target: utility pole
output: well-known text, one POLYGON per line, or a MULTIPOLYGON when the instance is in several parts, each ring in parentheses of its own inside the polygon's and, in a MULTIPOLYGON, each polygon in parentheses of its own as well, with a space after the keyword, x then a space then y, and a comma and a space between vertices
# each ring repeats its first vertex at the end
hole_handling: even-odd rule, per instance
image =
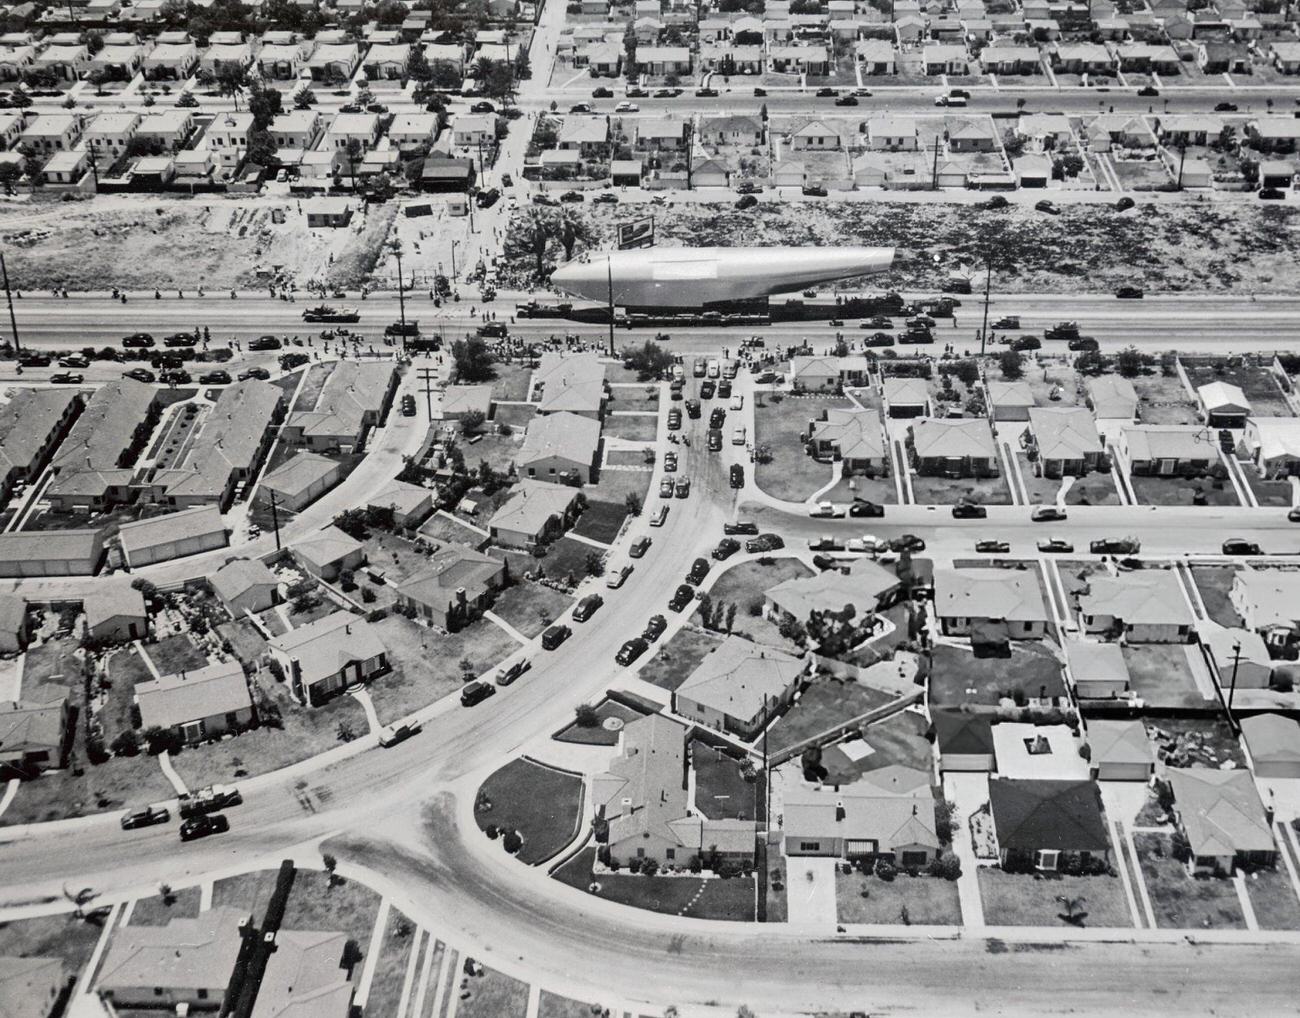
POLYGON ((1186 146, 1185 142, 1180 145, 1180 154, 1179 169, 1177 183, 1177 188, 1180 192, 1183 188, 1183 171, 1185 160, 1186 146))
POLYGON ((274 534, 277 552, 281 550, 281 544, 278 517, 276 498, 274 490, 268 490, 270 502, 274 534))
POLYGON ((768 736, 769 720, 768 713, 769 697, 764 695, 764 723, 762 749, 765 798, 765 813, 764 830, 771 831, 771 796, 768 748, 768 736))
POLYGON ((404 286, 400 242, 394 242, 393 249, 397 265, 399 306, 399 315, 401 327, 402 345, 404 352, 408 347, 406 327, 404 299, 404 286))
POLYGON ((92 171, 96 191, 97 193, 99 185, 98 170, 98 154, 94 144, 88 144, 85 150, 88 162, 92 171))
POLYGON ((3 277, 3 282, 7 300, 15 353, 21 352, 21 348, 8 275, 3 253, 0 251, 0 273, 3 277))
POLYGON ((1232 712, 1238 669, 1241 653, 1241 646, 1239 642, 1234 644, 1233 649, 1234 653, 1229 695, 1227 704, 1227 708, 1230 724, 1236 731, 1239 726, 1232 712))
POLYGON ((940 139, 936 135, 934 147, 932 174, 932 190, 938 190, 937 177, 937 166, 939 154, 939 149, 940 139))
POLYGON ((608 353, 610 357, 614 357, 614 324, 615 310, 612 283, 612 253, 607 255, 607 286, 609 325, 608 340, 608 353))
POLYGON ((455 256, 456 248, 459 242, 456 240, 451 240, 451 252, 452 280, 455 281, 457 274, 455 256))
POLYGON ((419 371, 419 378, 424 383, 424 387, 423 391, 426 396, 426 406, 428 418, 431 423, 432 419, 432 407, 431 402, 432 384, 435 374, 433 370, 429 368, 421 368, 419 371))
POLYGON ((986 285, 984 294, 983 317, 983 322, 980 339, 981 343, 980 354, 984 357, 987 337, 991 282, 991 253, 986 258, 987 269, 986 274, 986 285))

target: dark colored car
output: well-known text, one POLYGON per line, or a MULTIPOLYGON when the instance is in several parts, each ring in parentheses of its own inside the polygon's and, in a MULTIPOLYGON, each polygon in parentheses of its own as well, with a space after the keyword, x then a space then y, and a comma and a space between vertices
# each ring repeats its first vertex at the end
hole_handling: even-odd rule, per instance
POLYGON ((248 349, 251 351, 268 351, 281 349, 282 345, 281 341, 278 337, 271 335, 263 335, 248 343, 248 349))
POLYGON ((674 407, 669 410, 667 421, 667 426, 669 430, 680 430, 682 423, 682 416, 679 408, 674 407))
POLYGON ((59 367, 84 369, 89 367, 89 362, 84 356, 77 354, 73 354, 61 358, 58 362, 59 367))
POLYGON ((745 194, 735 203, 735 207, 739 210, 746 210, 755 206, 758 204, 758 199, 752 194, 745 194))
POLYGON ((1061 211, 1056 204, 1049 200, 1045 199, 1038 201, 1034 206, 1036 210, 1053 215, 1059 215, 1061 211))
POLYGON ((1115 292, 1115 296, 1120 299, 1142 299, 1144 296, 1144 292, 1141 288, 1133 286, 1121 286, 1115 292))
POLYGON ((153 383, 155 380, 155 375, 150 371, 144 368, 136 368, 123 372, 123 377, 132 379, 144 383, 153 383))
POLYGON ((645 652, 649 645, 647 640, 642 637, 635 637, 626 641, 617 653, 615 660, 619 665, 626 666, 632 663, 645 652))
POLYGON ((127 813, 120 819, 120 825, 123 830, 131 830, 166 823, 170 820, 170 811, 163 807, 145 807, 145 808, 127 813))
POLYGON ((469 707, 477 704, 496 693, 495 687, 487 683, 479 681, 472 681, 464 686, 461 691, 460 698, 463 706, 469 707))
POLYGON ((709 427, 715 429, 720 429, 725 422, 726 413, 725 408, 719 407, 714 407, 710 415, 710 420, 709 427))
POLYGON ((603 604, 603 598, 598 594, 592 593, 583 598, 574 609, 572 617, 576 622, 586 622, 603 604))
POLYGON ((631 545, 629 549, 629 557, 636 559, 642 558, 646 553, 651 545, 652 539, 648 536, 643 536, 631 545))
POLYGON ((1099 350, 1099 343, 1094 337, 1080 337, 1067 342, 1067 346, 1070 351, 1077 352, 1091 352, 1099 350))
POLYGON ((1289 522, 1300 522, 1300 506, 1289 510, 1287 518, 1289 522))
POLYGON ((830 87, 822 87, 817 90, 816 95, 818 97, 835 97, 839 94, 837 89, 830 87))
POLYGON ((890 549, 895 552, 920 552, 925 550, 926 546, 925 541, 916 535, 909 534, 905 534, 892 539, 889 543, 890 549))
POLYGON ((678 612, 683 611, 686 607, 694 602, 695 594, 695 589, 687 584, 680 584, 667 606, 672 610, 678 612))
POLYGON ((859 106, 858 99, 852 95, 844 95, 837 98, 834 105, 845 107, 859 106))
POLYGON ((84 375, 77 373, 64 372, 52 375, 49 380, 52 384, 71 384, 75 385, 80 384, 84 381, 84 375))
POLYGON ((1271 188, 1264 188, 1259 191, 1259 198, 1262 200, 1284 200, 1285 194, 1281 189, 1271 188))
POLYGON ((215 370, 201 375, 199 380, 200 384, 209 385, 223 385, 232 383, 232 378, 229 373, 223 370, 215 370))
POLYGON ((699 395, 701 399, 710 399, 714 398, 716 391, 716 383, 712 380, 707 379, 701 383, 699 390, 699 395))
POLYGON ((878 518, 886 515, 884 506, 865 500, 856 500, 848 507, 848 516, 855 518, 878 518))
POLYGON ((1153 86, 1148 85, 1138 90, 1138 96, 1144 98, 1152 98, 1160 96, 1159 90, 1153 86))
POLYGON ((721 450, 722 446, 722 435, 720 430, 716 428, 711 428, 707 434, 707 443, 709 452, 716 452, 721 450))
POLYGON ((130 348, 145 348, 154 346, 155 342, 151 334, 145 333, 137 333, 126 337, 122 341, 123 347, 130 348))
POLYGON ((1214 108, 1214 112, 1238 112, 1238 106, 1233 103, 1224 101, 1216 104, 1214 108))
POLYGON ((570 636, 572 631, 567 625, 556 624, 549 627, 543 634, 541 643, 545 650, 554 650, 570 636))
POLYGON ((659 638, 667 628, 667 622, 663 615, 655 614, 649 619, 642 635, 642 638, 648 641, 653 641, 659 638))
POLYGON ((740 194, 745 195, 762 193, 763 189, 762 186, 752 181, 745 181, 738 186, 736 190, 740 194))
POLYGON ((1060 538, 1052 538, 1037 542, 1037 548, 1040 553, 1048 554, 1073 553, 1073 546, 1070 542, 1060 538))
POLYGON ((1041 349, 1042 343, 1038 336, 1031 335, 1022 335, 1011 342, 1011 349, 1021 352, 1030 351, 1041 349))
POLYGON ((737 521, 733 522, 724 523, 723 530, 724 534, 731 535, 756 535, 759 533, 757 524, 751 521, 737 521))
POLYGON ((48 367, 52 362, 52 357, 47 354, 28 351, 24 351, 19 357, 19 364, 24 367, 48 367))
POLYGON ((1128 196, 1123 196, 1115 202, 1115 208, 1119 211, 1126 211, 1135 207, 1136 203, 1134 199, 1128 196))
POLYGON ((253 379, 262 380, 266 380, 270 378, 270 373, 267 369, 259 367, 253 367, 240 372, 237 377, 241 381, 253 379))
POLYGON ((809 185, 802 188, 802 195, 810 197, 828 197, 828 192, 826 188, 818 185, 809 185))
POLYGON ((601 204, 618 204, 619 200, 618 196, 609 192, 605 192, 593 199, 594 203, 601 204))
POLYGON ((1263 553, 1259 544, 1239 538, 1230 538, 1222 543, 1222 554, 1227 555, 1259 555, 1263 553))
POLYGON ((976 552, 1000 554, 1009 552, 1010 548, 1009 542, 994 540, 981 540, 976 543, 975 548, 976 552))
POLYGON ((824 554, 818 554, 813 556, 813 564, 820 570, 825 571, 838 568, 840 564, 832 557, 824 554))
POLYGON ((720 95, 719 90, 711 88, 706 87, 695 90, 695 97, 704 97, 708 98, 717 97, 720 95))
POLYGON ((730 485, 732 489, 739 489, 744 487, 745 480, 744 477, 744 470, 742 466, 738 464, 733 464, 730 468, 730 485))
POLYGON ((1090 553, 1094 554, 1135 555, 1140 551, 1141 544, 1137 538, 1109 538, 1090 541, 1090 553))
POLYGON ((585 201, 585 195, 577 191, 568 191, 561 195, 560 201, 567 203, 580 203, 585 201))
POLYGON ((764 533, 746 542, 745 548, 748 553, 759 553, 781 549, 785 546, 783 539, 778 535, 771 533, 764 533))
POLYGON ((892 347, 896 341, 894 337, 891 333, 877 331, 864 340, 864 346, 869 348, 888 347, 892 347))
POLYGON ((612 98, 614 94, 608 87, 601 86, 594 89, 592 93, 592 98, 599 99, 612 98))
POLYGON ((956 519, 982 519, 987 518, 987 508, 983 506, 970 503, 961 503, 952 507, 952 516, 956 519))
POLYGON ((737 552, 741 547, 740 542, 733 538, 724 538, 718 544, 712 552, 712 557, 717 560, 721 561, 726 559, 737 552))
POLYGON ((726 379, 720 379, 717 384, 717 394, 719 398, 729 398, 732 394, 732 382, 726 379))
POLYGON ((698 419, 701 415, 701 405, 699 399, 689 399, 685 401, 685 406, 688 416, 692 419, 698 419))
POLYGON ((480 101, 473 104, 470 108, 472 113, 494 113, 495 109, 492 103, 487 101, 480 101))
POLYGON ((755 87, 752 94, 756 97, 764 97, 768 95, 767 90, 761 87, 755 87))
POLYGON ((179 829, 180 839, 184 842, 200 839, 218 833, 223 833, 229 830, 229 821, 224 815, 219 813, 194 816, 182 822, 179 829))
POLYGON ((707 575, 710 569, 710 564, 708 560, 702 557, 697 557, 694 561, 687 577, 687 581, 695 585, 700 584, 707 575))
POLYGON ((491 208, 500 198, 500 191, 496 188, 490 188, 480 191, 475 197, 476 205, 480 208, 491 208))
POLYGON ((633 98, 643 98, 648 97, 649 93, 646 89, 638 87, 627 88, 625 92, 625 96, 630 99, 633 98))
POLYGON ((189 384, 192 380, 190 373, 182 369, 171 369, 162 372, 160 379, 163 383, 174 385, 182 385, 189 384))

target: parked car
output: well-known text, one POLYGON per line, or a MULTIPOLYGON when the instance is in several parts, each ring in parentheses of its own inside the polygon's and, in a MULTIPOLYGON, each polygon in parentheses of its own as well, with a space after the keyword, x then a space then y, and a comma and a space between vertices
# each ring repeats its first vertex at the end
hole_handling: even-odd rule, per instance
POLYGON ((1034 206, 1036 210, 1053 215, 1059 215, 1061 211, 1059 207, 1053 202, 1047 199, 1043 199, 1038 202, 1034 206))
POLYGON ((503 687, 511 684, 531 667, 531 661, 527 658, 523 658, 500 670, 495 677, 495 685, 503 687))
POLYGON ((1038 552, 1046 554, 1069 553, 1073 553, 1073 544, 1065 539, 1059 538, 1050 538, 1037 542, 1038 552))
POLYGON ((628 98, 644 98, 650 94, 646 89, 638 87, 633 87, 625 89, 625 96, 628 98))
POLYGON ((145 348, 152 347, 156 344, 151 334, 145 333, 136 333, 123 338, 122 342, 122 346, 126 348, 145 348))
POLYGON ((616 589, 620 588, 632 572, 634 567, 631 563, 626 563, 621 568, 611 571, 606 580, 606 585, 608 589, 616 589))
POLYGON ((667 421, 668 430, 680 430, 682 419, 681 411, 678 407, 674 407, 669 410, 667 421))
POLYGON ((695 589, 688 584, 680 584, 667 605, 672 611, 679 612, 683 611, 688 605, 693 604, 695 597, 695 589))
POLYGON ((266 380, 270 378, 270 373, 267 369, 259 367, 253 367, 240 372, 237 377, 241 381, 253 379, 260 380, 266 380))
POLYGON ((468 707, 474 706, 495 694, 496 690, 491 684, 476 680, 467 684, 461 689, 460 698, 462 705, 468 707))
POLYGON ((821 501, 809 512, 809 516, 815 518, 824 518, 833 519, 844 518, 846 514, 845 509, 828 501, 821 501))
POLYGON ((209 385, 223 385, 232 383, 232 378, 228 372, 224 370, 216 370, 202 374, 199 379, 200 384, 209 385))
POLYGON ((163 372, 160 376, 160 380, 165 383, 171 385, 184 385, 189 384, 192 380, 190 373, 182 369, 171 369, 163 372))
POLYGON ((707 447, 710 452, 717 452, 721 450, 722 444, 722 434, 720 429, 716 428, 710 428, 707 434, 707 447))
POLYGON ((1115 292, 1115 296, 1119 299, 1141 299, 1145 296, 1143 289, 1135 286, 1130 286, 1126 285, 1118 288, 1115 292))
POLYGON ((1217 103, 1214 107, 1214 112, 1238 112, 1238 106, 1233 103, 1224 101, 1217 103))
POLYGON ((1222 545, 1222 554, 1231 556, 1244 555, 1259 555, 1263 553, 1259 544, 1240 538, 1231 538, 1224 541, 1222 545))
POLYGON ((153 383, 156 377, 154 373, 144 368, 135 368, 122 372, 122 377, 132 379, 144 383, 153 383))
POLYGON ((651 616, 642 635, 643 639, 651 642, 658 639, 667 628, 667 623, 665 617, 659 614, 651 616))
POLYGON ((629 101, 622 101, 617 104, 614 112, 619 114, 639 112, 639 105, 629 101))
POLYGON ((202 814, 215 812, 243 804, 242 796, 237 787, 213 784, 182 795, 178 798, 178 808, 181 816, 185 818, 202 814))
POLYGON ((1259 198, 1262 200, 1281 200, 1285 199, 1285 192, 1279 189, 1278 188, 1264 188, 1259 191, 1259 198))
POLYGON ((628 554, 630 558, 638 559, 644 557, 652 543, 652 538, 648 536, 643 536, 636 541, 630 546, 628 554))
POLYGON ((569 626, 562 624, 553 624, 544 631, 541 642, 543 648, 548 651, 556 649, 570 636, 572 631, 569 626))
POLYGON ((695 96, 698 97, 707 98, 718 97, 720 94, 717 89, 707 87, 703 87, 695 90, 695 96))
POLYGON ((77 354, 74 354, 63 357, 58 362, 58 366, 66 368, 78 368, 83 369, 89 367, 89 362, 84 356, 77 354))
POLYGON ((1137 93, 1138 96, 1144 98, 1152 98, 1160 96, 1159 90, 1153 86, 1148 85, 1139 89, 1137 93))
POLYGON ((665 524, 670 508, 668 505, 661 505, 649 521, 650 527, 661 527, 665 524))
POLYGON ((925 541, 916 535, 904 534, 891 540, 889 544, 890 549, 897 553, 907 551, 912 553, 925 551, 926 545, 925 541))
POLYGON ((729 480, 731 489, 739 489, 744 487, 744 470, 742 466, 738 464, 732 464, 730 468, 730 473, 729 480))
POLYGON ((1001 554, 1009 552, 1010 548, 1009 542, 996 540, 983 540, 976 542, 975 547, 976 552, 1001 554))
POLYGON ((702 557, 697 557, 693 562, 687 576, 687 581, 695 585, 699 585, 707 575, 710 569, 710 564, 708 560, 702 557))
MULTIPOLYGON (((747 180, 741 183, 736 189, 739 194, 745 195, 762 193, 763 189, 762 186, 752 181, 747 180)), ((814 290, 813 296, 816 295, 814 290)))
POLYGON ((665 472, 675 472, 678 467, 678 458, 675 452, 670 451, 665 453, 663 461, 664 465, 665 472))
POLYGON ((682 477, 677 480, 675 486, 675 494, 677 498, 685 498, 689 496, 690 492, 691 482, 689 477, 682 477))
POLYGON ((712 379, 707 379, 700 384, 699 391, 699 395, 702 400, 712 399, 715 395, 716 391, 716 384, 712 379))
POLYGON ((594 593, 586 596, 579 601, 572 614, 573 619, 578 622, 586 622, 603 604, 603 598, 598 594, 594 593))
POLYGON ((849 94, 838 97, 835 101, 835 106, 848 107, 854 107, 860 105, 858 100, 853 94, 849 94))
POLYGON ((813 556, 813 563, 815 567, 822 571, 827 571, 831 569, 836 569, 840 567, 840 563, 832 557, 824 554, 818 554, 813 556))
POLYGON ((417 407, 414 397, 410 394, 404 394, 401 403, 401 412, 403 416, 412 417, 416 415, 417 411, 417 407))
POLYGON ((492 103, 485 100, 481 100, 471 105, 470 110, 473 113, 495 113, 495 108, 492 103))
POLYGON ((492 207, 499 199, 501 195, 499 189, 492 187, 479 192, 475 197, 476 205, 480 208, 484 209, 492 207))
POLYGON ((758 199, 752 194, 745 194, 735 203, 735 207, 739 210, 746 210, 755 206, 758 204, 758 199))
POLYGON ((618 204, 619 200, 618 196, 610 192, 604 192, 593 199, 593 203, 600 204, 618 204))
POLYGON ((580 192, 570 190, 561 195, 560 202, 571 203, 580 203, 585 201, 585 195, 580 192))
POLYGON ((987 510, 986 506, 965 502, 953 506, 951 511, 954 519, 982 519, 987 518, 987 510))
POLYGON ((151 806, 126 813, 120 818, 120 825, 123 830, 131 830, 166 823, 170 820, 171 813, 167 808, 158 806, 151 806))
POLYGON ((560 204, 557 200, 545 194, 538 193, 532 196, 532 202, 537 205, 552 207, 556 207, 560 204))
POLYGON ((701 402, 697 399, 689 399, 685 401, 686 414, 692 419, 698 419, 701 415, 701 402))
POLYGON ((665 477, 661 479, 659 490, 659 494, 661 498, 669 498, 673 497, 674 489, 673 479, 665 477))
POLYGON ((251 351, 269 351, 281 349, 282 345, 281 341, 278 337, 271 335, 264 335, 249 342, 247 347, 251 351))
POLYGON ((47 354, 25 350, 19 356, 19 364, 24 367, 48 367, 52 362, 52 357, 47 354))
POLYGON ((759 533, 757 524, 751 521, 736 521, 732 522, 724 523, 723 528, 724 534, 731 535, 756 535, 759 533))
POLYGON ((1055 506, 1039 506, 1034 508, 1031 514, 1031 521, 1036 522, 1057 522, 1067 520, 1067 514, 1065 510, 1055 506))
POLYGON ((79 373, 62 372, 54 374, 50 377, 49 381, 54 384, 69 384, 76 385, 81 384, 84 380, 84 376, 79 373))
POLYGON ((1099 350, 1099 343, 1094 337, 1080 337, 1068 341, 1067 347, 1070 351, 1077 352, 1087 352, 1099 350))
POLYGON ((421 731, 423 727, 417 722, 384 726, 380 730, 378 737, 378 743, 383 748, 390 748, 397 745, 421 731))
POLYGON ((716 560, 722 561, 739 551, 741 546, 739 541, 733 538, 728 537, 722 539, 715 547, 712 553, 712 557, 716 560))
POLYGON ((837 89, 828 86, 819 88, 815 93, 817 97, 835 97, 839 94, 837 89))
POLYGON ((1136 203, 1134 199, 1128 196, 1123 196, 1115 202, 1115 207, 1117 211, 1126 211, 1135 207, 1136 203))
POLYGON ((845 543, 836 537, 829 535, 822 535, 817 537, 808 539, 808 549, 815 551, 841 551, 845 550, 845 543))
POLYGON ((617 664, 624 666, 629 665, 644 654, 649 645, 648 641, 642 637, 635 637, 624 642, 617 654, 615 659, 617 664))
POLYGON ((802 188, 802 195, 809 197, 828 197, 828 192, 825 187, 818 185, 809 185, 802 188))
POLYGON ((1031 351, 1041 349, 1042 343, 1038 336, 1031 335, 1022 335, 1011 342, 1011 349, 1022 352, 1031 351))
POLYGON ((612 98, 614 94, 610 89, 604 86, 599 86, 592 91, 592 98, 599 99, 612 98))
POLYGON ((1095 554, 1134 555, 1140 552, 1141 542, 1136 536, 1127 538, 1114 538, 1100 539, 1090 542, 1090 553, 1095 554))
POLYGON ((179 835, 182 842, 187 842, 229 831, 229 820, 221 813, 216 814, 194 816, 182 822, 179 829, 179 835))
POLYGON ((765 88, 759 87, 755 87, 753 90, 753 95, 756 97, 766 97, 768 93, 765 88))
POLYGON ((784 541, 780 536, 773 533, 764 533, 747 541, 744 546, 747 553, 759 553, 783 549, 784 541))
POLYGON ((1289 510, 1287 518, 1289 522, 1300 522, 1300 506, 1289 510))
POLYGON ((848 516, 854 518, 876 518, 885 516, 885 509, 883 505, 877 504, 864 499, 856 499, 848 508, 848 516))
POLYGON ((896 341, 894 337, 891 333, 877 331, 864 340, 864 346, 869 348, 892 347, 896 341))

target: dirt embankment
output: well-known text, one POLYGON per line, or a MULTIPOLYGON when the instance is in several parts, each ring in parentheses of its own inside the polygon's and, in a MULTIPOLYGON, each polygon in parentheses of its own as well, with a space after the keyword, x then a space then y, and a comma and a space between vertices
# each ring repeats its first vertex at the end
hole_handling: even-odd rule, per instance
MULTIPOLYGON (((686 204, 668 210, 651 205, 589 206, 577 213, 587 220, 595 239, 591 248, 602 249, 611 241, 615 224, 653 215, 661 246, 726 246, 787 244, 805 246, 874 245, 896 247, 897 255, 888 285, 902 289, 938 289, 950 273, 961 268, 983 275, 986 251, 993 254, 993 289, 1032 292, 1105 292, 1126 284, 1144 285, 1150 291, 1203 291, 1296 292, 1300 287, 1300 211, 1268 205, 1198 203, 1142 205, 1123 214, 1106 205, 1068 206, 1056 217, 1019 205, 994 210, 949 203, 800 202, 788 204, 765 203, 741 213, 728 204, 686 204)), ((507 257, 505 277, 517 283, 536 283, 534 266, 527 257, 507 257)), ((563 260, 558 243, 547 248, 550 262, 563 260)))

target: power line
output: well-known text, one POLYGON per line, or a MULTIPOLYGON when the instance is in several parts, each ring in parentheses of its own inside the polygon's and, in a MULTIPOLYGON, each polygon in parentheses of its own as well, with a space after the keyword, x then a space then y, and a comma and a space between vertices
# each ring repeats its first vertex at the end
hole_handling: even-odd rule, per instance
POLYGON ((421 368, 418 372, 420 380, 424 383, 424 387, 423 391, 426 396, 426 406, 428 418, 431 424, 432 418, 432 413, 431 394, 433 390, 432 383, 436 373, 430 368, 421 368))

